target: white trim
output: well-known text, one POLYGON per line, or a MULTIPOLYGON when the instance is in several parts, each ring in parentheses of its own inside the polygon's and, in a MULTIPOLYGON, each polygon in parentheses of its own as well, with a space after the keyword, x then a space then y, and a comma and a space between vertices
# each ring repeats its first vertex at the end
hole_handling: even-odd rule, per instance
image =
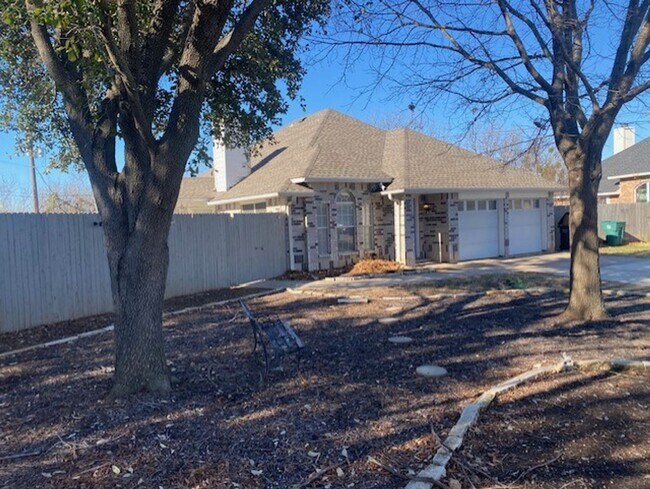
MULTIPOLYGON (((596 195, 601 196, 608 196, 612 195, 612 196, 621 194, 620 193, 620 191, 616 192, 600 192, 596 195)), ((565 196, 568 198, 569 197, 569 193, 565 196)))
POLYGON ((308 192, 303 193, 299 192, 276 192, 274 193, 265 194, 259 195, 249 196, 227 199, 219 200, 215 199, 208 202, 207 205, 213 205, 213 206, 233 203, 244 202, 254 202, 280 197, 308 197, 313 194, 308 192))
POLYGON ((290 182, 297 184, 313 182, 316 183, 327 182, 331 182, 335 183, 339 182, 344 183, 381 183, 389 181, 392 181, 392 178, 385 176, 378 176, 376 177, 302 177, 292 178, 290 182))
POLYGON ((475 188, 477 189, 460 187, 454 188, 412 188, 390 189, 382 191, 381 195, 389 196, 397 194, 427 194, 436 193, 487 192, 544 192, 544 193, 561 191, 567 189, 562 186, 549 188, 536 187, 500 188, 489 187, 475 188))
POLYGON ((634 177, 639 177, 650 176, 650 172, 642 172, 638 173, 628 174, 622 175, 618 175, 607 177, 609 181, 610 180, 615 180, 634 177))
POLYGON ((648 194, 650 191, 650 182, 646 181, 642 182, 635 186, 633 191, 634 193, 634 203, 646 204, 650 202, 650 200, 648 200, 649 195, 648 194), (647 187, 646 188, 646 200, 644 201, 638 201, 637 198, 637 190, 643 186, 647 187))

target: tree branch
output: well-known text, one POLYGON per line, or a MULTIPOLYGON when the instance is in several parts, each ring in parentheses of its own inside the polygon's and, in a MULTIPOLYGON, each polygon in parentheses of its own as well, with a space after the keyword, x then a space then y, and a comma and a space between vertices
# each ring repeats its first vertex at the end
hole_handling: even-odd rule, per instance
POLYGON ((58 56, 52 44, 46 27, 38 22, 34 15, 35 4, 30 0, 26 0, 26 6, 29 17, 31 35, 39 54, 62 96, 74 136, 85 164, 90 164, 92 160, 92 133, 93 121, 90 113, 87 95, 77 73, 68 69, 58 56))
POLYGON ((134 118, 134 122, 138 132, 143 139, 151 146, 155 145, 155 139, 151 130, 151 126, 144 112, 139 93, 137 80, 132 72, 130 67, 132 63, 130 61, 117 46, 112 33, 112 25, 105 0, 100 0, 100 14, 101 27, 100 31, 109 58, 121 81, 120 85, 123 90, 126 100, 130 103, 134 118))

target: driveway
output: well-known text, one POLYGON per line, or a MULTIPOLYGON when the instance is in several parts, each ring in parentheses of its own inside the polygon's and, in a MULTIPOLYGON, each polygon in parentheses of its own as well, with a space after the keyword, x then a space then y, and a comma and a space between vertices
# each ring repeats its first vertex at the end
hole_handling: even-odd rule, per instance
MULTIPOLYGON (((569 270, 570 257, 568 252, 563 252, 506 259, 495 259, 461 263, 453 266, 447 265, 434 265, 432 268, 442 272, 462 274, 508 272, 527 272, 548 273, 560 276, 568 276, 569 270)), ((630 256, 602 255, 600 259, 602 281, 607 282, 617 282, 640 286, 650 287, 650 259, 630 256)))
MULTIPOLYGON (((560 276, 569 276, 569 252, 563 252, 505 259, 491 259, 463 262, 456 264, 423 264, 418 266, 418 273, 408 274, 390 274, 369 278, 363 278, 352 280, 344 278, 337 280, 322 280, 308 283, 302 287, 312 290, 325 289, 331 290, 342 289, 348 290, 361 289, 369 287, 386 287, 413 284, 439 279, 498 273, 525 272, 545 273, 560 276)), ((650 259, 627 256, 605 255, 600 258, 602 281, 607 282, 616 282, 646 287, 650 287, 650 259)))

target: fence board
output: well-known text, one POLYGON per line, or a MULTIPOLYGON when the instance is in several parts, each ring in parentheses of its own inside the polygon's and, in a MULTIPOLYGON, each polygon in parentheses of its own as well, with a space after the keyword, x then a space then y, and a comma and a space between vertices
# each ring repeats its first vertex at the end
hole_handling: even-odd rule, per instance
MULTIPOLYGON (((0 332, 13 331, 39 325, 108 312, 112 309, 110 282, 102 229, 97 215, 62 215, 0 214, 0 332)), ((279 214, 242 214, 238 215, 174 215, 169 238, 170 262, 167 284, 166 297, 190 294, 280 275, 287 270, 286 216, 279 214)))
MULTIPOLYGON (((613 204, 599 205, 599 223, 605 220, 620 221, 626 222, 626 230, 625 237, 626 241, 650 241, 650 205, 646 203, 638 203, 634 204, 613 204)), ((598 229, 602 238, 602 230, 598 229)))

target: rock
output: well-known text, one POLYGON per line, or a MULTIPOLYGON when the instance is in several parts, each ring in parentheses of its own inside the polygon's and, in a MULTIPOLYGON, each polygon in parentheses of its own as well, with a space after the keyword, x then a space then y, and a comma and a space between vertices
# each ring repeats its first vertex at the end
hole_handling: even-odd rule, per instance
POLYGON ((394 344, 407 344, 412 342, 414 340, 410 337, 406 336, 393 336, 388 339, 388 341, 394 344))
POLYGON ((444 376, 448 373, 446 369, 442 367, 434 365, 424 365, 417 367, 416 372, 418 375, 426 377, 435 378, 444 376))
POLYGON ((340 304, 346 304, 363 303, 367 303, 370 301, 366 298, 364 297, 354 296, 350 296, 352 297, 347 297, 339 298, 337 302, 340 304))
POLYGON ((393 324, 399 321, 399 318, 389 317, 387 318, 382 318, 377 321, 381 324, 389 325, 387 324, 393 324))

